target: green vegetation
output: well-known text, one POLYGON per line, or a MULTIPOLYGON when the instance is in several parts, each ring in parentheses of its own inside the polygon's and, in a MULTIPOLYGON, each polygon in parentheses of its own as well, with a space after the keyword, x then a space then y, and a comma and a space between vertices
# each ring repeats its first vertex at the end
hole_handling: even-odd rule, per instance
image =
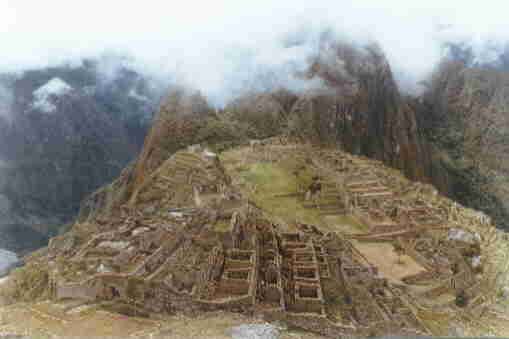
POLYGON ((113 303, 105 303, 100 307, 104 310, 109 312, 121 314, 130 317, 149 318, 149 313, 135 306, 120 302, 115 302, 113 303))
POLYGON ((219 220, 214 226, 214 231, 217 232, 222 233, 229 232, 230 230, 230 223, 226 220, 219 220))
POLYGON ((142 278, 136 277, 129 277, 128 279, 127 290, 127 294, 129 298, 136 299, 141 299, 143 296, 144 281, 142 278))
POLYGON ((281 164, 257 163, 248 167, 246 171, 241 171, 240 176, 250 189, 250 195, 256 204, 266 211, 274 216, 282 219, 285 223, 292 224, 296 221, 312 224, 323 224, 319 214, 315 209, 305 209, 301 200, 296 196, 298 185, 305 183, 307 178, 293 176, 291 172, 284 168, 281 164))
POLYGON ((466 307, 468 303, 468 298, 464 290, 461 290, 456 294, 455 303, 458 307, 466 307))
POLYGON ((5 285, 4 284, 0 290, 0 296, 3 300, 4 303, 23 302, 28 302, 37 300, 47 295, 49 277, 47 264, 40 262, 31 262, 24 266, 16 269, 9 275, 9 279, 5 285))
MULTIPOLYGON (((291 228, 297 221, 302 223, 315 225, 326 231, 338 231, 352 233, 365 232, 368 226, 363 225, 351 216, 337 215, 322 215, 320 209, 312 206, 313 201, 304 201, 304 193, 313 181, 314 172, 305 164, 306 160, 297 156, 281 159, 277 163, 263 162, 246 163, 242 158, 251 150, 244 149, 239 152, 235 151, 223 153, 221 159, 227 170, 230 174, 238 179, 241 187, 255 204, 274 217, 276 221, 291 228)), ((324 203, 332 202, 331 198, 321 198, 319 202, 324 203)))

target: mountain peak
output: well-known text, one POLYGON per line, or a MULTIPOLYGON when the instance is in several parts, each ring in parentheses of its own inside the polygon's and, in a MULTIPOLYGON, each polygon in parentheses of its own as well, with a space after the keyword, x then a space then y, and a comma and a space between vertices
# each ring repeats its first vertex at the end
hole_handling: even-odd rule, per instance
POLYGON ((54 77, 45 84, 40 87, 33 92, 34 101, 32 107, 41 111, 45 113, 51 113, 56 110, 56 106, 53 101, 55 97, 59 97, 70 93, 74 88, 58 77, 54 77))

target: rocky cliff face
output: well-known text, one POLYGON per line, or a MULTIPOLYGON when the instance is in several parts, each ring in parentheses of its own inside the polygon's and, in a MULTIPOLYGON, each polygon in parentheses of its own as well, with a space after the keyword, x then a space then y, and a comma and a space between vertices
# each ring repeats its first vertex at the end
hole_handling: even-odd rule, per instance
POLYGON ((417 123, 416 113, 400 94, 389 65, 382 52, 375 46, 369 46, 362 49, 354 49, 345 45, 329 44, 322 51, 312 67, 312 76, 323 79, 331 92, 326 95, 312 95, 300 101, 303 107, 294 108, 294 111, 305 112, 312 112, 316 131, 323 141, 340 143, 347 151, 381 160, 389 165, 400 169, 412 179, 429 180, 430 170, 429 147, 422 138, 417 123), (331 63, 343 65, 343 73, 331 67, 331 63))
POLYGON ((153 111, 158 101, 158 93, 149 87, 149 81, 133 71, 121 67, 109 78, 102 78, 97 62, 89 61, 78 67, 57 67, 30 71, 14 76, 4 76, 2 86, 12 100, 6 107, 0 120, 0 157, 2 164, 0 171, 0 229, 4 237, 4 243, 0 242, 0 247, 5 246, 15 250, 43 245, 48 235, 56 231, 58 226, 68 221, 77 213, 80 201, 94 190, 115 178, 140 149, 153 111))
MULTIPOLYGON (((311 61, 306 78, 319 80, 323 85, 318 88, 308 90, 302 93, 293 93, 287 90, 248 96, 235 101, 226 109, 236 112, 240 119, 256 114, 262 115, 267 124, 258 130, 274 134, 281 131, 323 144, 334 144, 354 154, 363 155, 380 160, 391 166, 402 170, 409 178, 435 184, 444 193, 448 193, 450 188, 447 175, 434 148, 421 132, 419 114, 423 112, 419 102, 401 95, 399 91, 386 58, 377 46, 359 47, 324 39, 315 59, 311 61)), ((262 133, 262 137, 269 136, 262 133)))
POLYGON ((205 99, 197 92, 182 88, 174 88, 162 103, 159 111, 146 138, 142 149, 135 162, 126 168, 121 174, 119 178, 110 185, 103 187, 85 199, 82 203, 79 220, 83 221, 101 215, 108 215, 113 212, 123 204, 128 203, 136 194, 141 187, 145 179, 149 178, 152 172, 174 153, 178 150, 201 140, 201 131, 206 125, 206 121, 210 117, 212 110, 208 105, 205 99))
POLYGON ((507 228, 508 211, 506 190, 509 164, 507 138, 509 134, 509 122, 507 118, 509 82, 509 77, 507 73, 491 66, 473 65, 457 60, 445 60, 436 70, 419 105, 420 129, 447 157, 446 165, 449 175, 449 188, 450 196, 468 206, 482 210, 494 217, 499 227, 507 228))

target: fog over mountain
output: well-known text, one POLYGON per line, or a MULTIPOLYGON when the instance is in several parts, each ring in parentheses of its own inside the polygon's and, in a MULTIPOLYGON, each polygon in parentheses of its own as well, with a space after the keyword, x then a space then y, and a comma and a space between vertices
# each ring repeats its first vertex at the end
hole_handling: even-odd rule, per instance
POLYGON ((132 55, 134 67, 164 79, 172 78, 199 88, 217 104, 221 105, 232 96, 232 89, 237 89, 261 68, 285 72, 289 63, 298 69, 314 50, 318 33, 326 29, 332 29, 345 38, 360 43, 373 40, 381 44, 399 80, 411 90, 433 69, 443 53, 442 46, 445 41, 468 42, 478 58, 492 58, 484 52, 486 41, 504 41, 509 31, 505 14, 509 8, 506 1, 469 2, 454 0, 445 2, 436 0, 414 3, 398 0, 330 1, 324 0, 312 1, 223 1, 208 3, 193 1, 177 3, 155 0, 145 2, 103 1, 72 2, 57 0, 38 2, 26 0, 7 0, 0 4, 2 51, 0 69, 17 70, 59 64, 63 62, 78 63, 85 57, 94 57, 108 50, 132 55), (287 44, 289 38, 294 44, 287 44))
POLYGON ((111 180, 134 158, 141 147, 152 117, 165 87, 160 85, 156 81, 129 68, 119 56, 105 55, 97 59, 87 59, 78 64, 69 64, 31 69, 15 73, 4 73, 0 79, 0 161, 0 247, 18 251, 37 247, 46 244, 48 235, 56 233, 61 225, 70 221, 77 212, 81 199, 111 180))

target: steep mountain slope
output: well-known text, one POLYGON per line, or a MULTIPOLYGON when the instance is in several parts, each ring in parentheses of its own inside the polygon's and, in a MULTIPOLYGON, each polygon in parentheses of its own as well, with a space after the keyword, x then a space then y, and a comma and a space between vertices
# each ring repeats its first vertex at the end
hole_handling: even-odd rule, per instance
MULTIPOLYGON (((260 121, 268 121, 264 127, 257 130, 275 133, 275 129, 322 144, 335 145, 354 154, 369 156, 401 170, 410 178, 435 184, 443 193, 448 193, 447 173, 444 171, 433 147, 422 134, 417 110, 414 101, 400 94, 389 65, 382 51, 376 45, 358 46, 338 42, 325 35, 316 56, 310 63, 308 72, 303 77, 320 81, 322 86, 299 93, 294 93, 289 90, 280 90, 260 95, 249 95, 234 102, 226 108, 239 113, 239 120, 247 120, 242 116, 260 114, 260 121)), ((268 137, 266 132, 262 137, 268 137)))
POLYGON ((159 100, 159 93, 150 86, 150 80, 127 68, 119 67, 109 78, 103 78, 100 61, 86 61, 80 66, 66 66, 27 71, 19 75, 3 76, 2 87, 11 99, 0 119, 0 157, 2 164, 0 171, 1 225, 2 240, 0 246, 15 250, 20 250, 44 245, 49 234, 54 234, 58 226, 68 222, 77 213, 80 201, 89 193, 113 179, 140 149, 154 110, 159 100))
POLYGON ((447 165, 450 178, 450 196, 467 205, 484 211, 493 216, 499 227, 507 228, 508 212, 506 187, 508 175, 508 145, 507 141, 509 126, 507 117, 509 77, 507 73, 491 67, 470 66, 462 62, 447 59, 438 67, 420 104, 420 125, 424 134, 438 146, 447 157, 447 165))

